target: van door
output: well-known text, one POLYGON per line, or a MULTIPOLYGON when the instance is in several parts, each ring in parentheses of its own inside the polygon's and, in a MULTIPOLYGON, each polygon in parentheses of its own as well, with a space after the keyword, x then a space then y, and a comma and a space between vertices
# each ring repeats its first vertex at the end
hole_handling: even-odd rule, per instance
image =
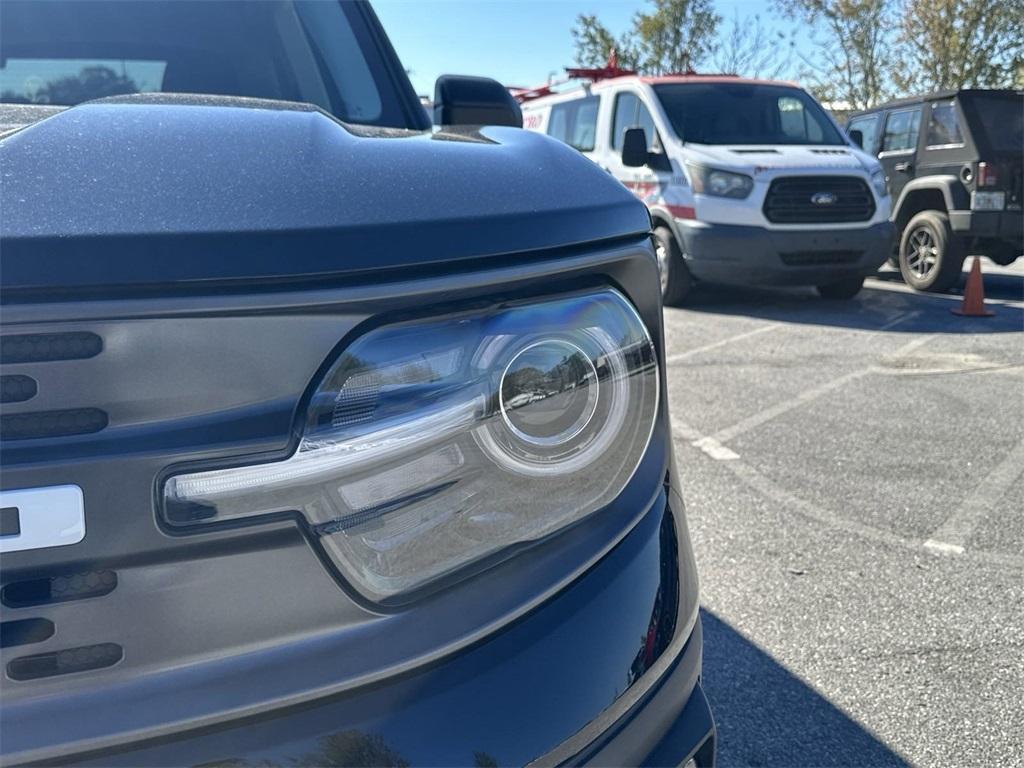
POLYGON ((886 175, 887 184, 893 199, 897 200, 903 188, 914 176, 916 172, 915 166, 921 118, 921 105, 909 108, 894 110, 887 114, 878 158, 886 175))
POLYGON ((662 150, 661 139, 649 110, 637 94, 631 91, 621 91, 616 94, 612 112, 612 123, 611 150, 609 158, 609 169, 615 177, 622 181, 640 200, 657 199, 672 177, 670 167, 663 168, 647 166, 636 168, 627 167, 622 164, 621 155, 624 134, 627 129, 637 127, 643 128, 647 137, 649 151, 657 152, 662 150))

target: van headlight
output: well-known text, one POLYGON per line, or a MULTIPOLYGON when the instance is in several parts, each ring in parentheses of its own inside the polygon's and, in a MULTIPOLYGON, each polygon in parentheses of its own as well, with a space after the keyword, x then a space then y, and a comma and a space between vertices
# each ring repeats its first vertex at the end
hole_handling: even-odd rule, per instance
POLYGON ((607 505, 620 493, 636 469, 649 442, 657 410, 659 378, 654 346, 636 311, 617 291, 605 290, 584 295, 408 320, 377 328, 356 339, 331 366, 311 396, 299 445, 289 458, 276 462, 175 475, 164 483, 163 514, 168 525, 190 528, 286 512, 298 513, 343 576, 370 600, 388 601, 514 545, 546 537, 607 505))
POLYGON ((691 179, 691 185, 694 192, 713 196, 740 199, 744 199, 750 195, 754 184, 753 179, 748 175, 710 168, 693 164, 687 164, 691 179))

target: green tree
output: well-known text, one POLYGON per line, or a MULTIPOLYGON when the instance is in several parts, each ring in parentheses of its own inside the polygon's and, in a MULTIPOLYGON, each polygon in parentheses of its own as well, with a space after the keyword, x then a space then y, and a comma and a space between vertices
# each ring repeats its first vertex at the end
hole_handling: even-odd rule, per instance
POLYGON ((580 14, 571 32, 575 48, 575 61, 578 67, 602 67, 606 65, 612 52, 615 52, 619 67, 636 70, 639 65, 637 50, 629 32, 625 33, 618 41, 614 36, 599 20, 596 15, 580 14))
POLYGON ((900 27, 900 52, 905 66, 896 73, 895 82, 907 92, 916 92, 967 87, 1018 87, 1024 85, 1024 0, 904 0, 900 27))
POLYGON ((652 0, 654 7, 650 13, 637 13, 634 18, 634 31, 640 42, 642 68, 647 74, 657 75, 692 71, 705 60, 712 49, 717 28, 722 18, 714 12, 711 0, 652 0))
POLYGON ((893 69, 897 64, 893 56, 898 18, 894 0, 776 0, 776 6, 784 17, 810 26, 812 30, 813 51, 802 56, 805 67, 801 75, 818 97, 827 101, 845 101, 852 109, 868 108, 890 96, 893 69))
POLYGON ((722 17, 714 12, 712 0, 648 0, 648 11, 635 14, 631 28, 618 38, 593 15, 580 14, 572 30, 577 64, 581 66, 604 66, 612 49, 617 53, 618 65, 652 75, 690 71, 706 60, 714 44, 715 34, 722 17))
POLYGON ((776 79, 787 75, 792 65, 794 45, 792 34, 769 30, 762 22, 759 15, 742 16, 737 12, 721 32, 711 59, 717 71, 739 75, 744 77, 776 79))

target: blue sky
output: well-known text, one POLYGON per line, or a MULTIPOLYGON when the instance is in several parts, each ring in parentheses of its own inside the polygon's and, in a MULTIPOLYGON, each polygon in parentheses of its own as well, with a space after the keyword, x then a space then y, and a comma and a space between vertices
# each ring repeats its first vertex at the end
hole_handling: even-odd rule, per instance
MULTIPOLYGON (((629 28, 633 14, 647 5, 641 0, 374 0, 373 5, 405 67, 412 70, 411 78, 418 93, 432 95, 434 82, 439 74, 466 74, 490 76, 506 84, 529 86, 545 82, 551 72, 562 73, 562 67, 573 64, 573 47, 570 31, 577 16, 582 13, 594 13, 617 35, 629 28)), ((788 28, 788 23, 782 22, 772 13, 769 0, 715 0, 716 10, 728 20, 735 15, 759 15, 763 22, 777 28, 788 28)))

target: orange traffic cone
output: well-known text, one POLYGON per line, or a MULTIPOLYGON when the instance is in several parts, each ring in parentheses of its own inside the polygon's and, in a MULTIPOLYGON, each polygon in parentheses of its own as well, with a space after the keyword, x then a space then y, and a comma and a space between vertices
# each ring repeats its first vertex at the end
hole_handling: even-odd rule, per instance
POLYGON ((967 317, 989 317, 994 316, 993 312, 986 310, 984 302, 984 291, 980 261, 979 257, 975 257, 966 283, 962 304, 960 308, 955 308, 951 310, 954 314, 967 317))

